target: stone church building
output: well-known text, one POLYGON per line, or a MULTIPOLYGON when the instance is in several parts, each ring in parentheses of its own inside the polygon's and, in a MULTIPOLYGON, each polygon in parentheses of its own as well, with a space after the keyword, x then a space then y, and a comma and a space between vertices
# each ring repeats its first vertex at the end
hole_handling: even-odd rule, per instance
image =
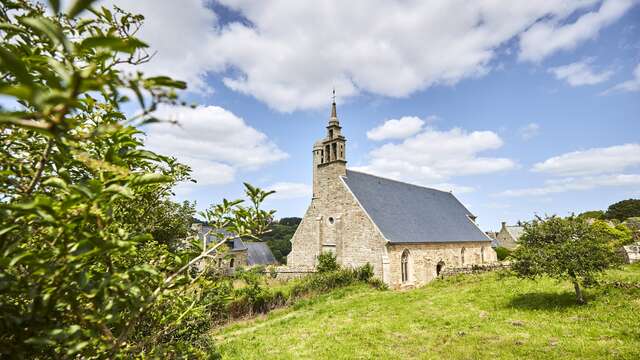
POLYGON ((318 255, 324 252, 334 252, 339 264, 346 267, 356 267, 369 263, 373 266, 375 275, 393 288, 425 284, 439 275, 445 268, 452 267, 457 268, 496 261, 496 255, 491 246, 491 239, 475 224, 475 216, 451 193, 401 182, 350 170, 346 166, 346 138, 342 135, 334 101, 332 107, 326 137, 313 145, 313 194, 310 206, 292 239, 292 250, 287 259, 288 268, 307 270, 315 268, 318 255))

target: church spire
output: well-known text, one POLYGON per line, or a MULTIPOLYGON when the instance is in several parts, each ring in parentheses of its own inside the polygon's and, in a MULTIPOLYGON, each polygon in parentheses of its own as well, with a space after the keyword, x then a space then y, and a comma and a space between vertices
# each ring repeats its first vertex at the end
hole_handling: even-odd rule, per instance
POLYGON ((331 115, 332 120, 333 118, 337 119, 337 115, 335 97, 336 99, 335 92, 335 87, 333 90, 332 102, 331 115))
POLYGON ((332 94, 333 92, 332 98, 331 115, 329 121, 329 127, 338 127, 339 129, 339 121, 337 117, 336 103, 335 99, 336 99, 335 93, 335 89, 334 87, 332 94))

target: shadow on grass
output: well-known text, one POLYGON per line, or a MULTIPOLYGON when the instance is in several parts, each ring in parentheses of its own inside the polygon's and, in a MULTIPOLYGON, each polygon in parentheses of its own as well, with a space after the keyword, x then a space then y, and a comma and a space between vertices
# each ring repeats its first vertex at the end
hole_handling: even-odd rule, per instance
POLYGON ((571 292, 555 293, 557 292, 537 292, 533 293, 529 293, 520 295, 513 298, 511 300, 508 304, 509 307, 521 309, 534 310, 560 310, 580 306, 576 301, 575 293, 571 292))

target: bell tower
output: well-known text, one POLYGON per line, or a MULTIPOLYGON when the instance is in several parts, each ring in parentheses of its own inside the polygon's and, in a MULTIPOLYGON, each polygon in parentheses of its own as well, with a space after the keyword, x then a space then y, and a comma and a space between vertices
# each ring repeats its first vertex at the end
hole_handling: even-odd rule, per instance
POLYGON ((341 127, 338 119, 335 98, 335 88, 333 93, 330 119, 326 127, 327 133, 325 138, 317 141, 314 145, 313 150, 313 197, 317 198, 320 188, 320 181, 319 170, 326 167, 335 168, 336 175, 341 176, 346 174, 346 139, 341 133, 341 127))

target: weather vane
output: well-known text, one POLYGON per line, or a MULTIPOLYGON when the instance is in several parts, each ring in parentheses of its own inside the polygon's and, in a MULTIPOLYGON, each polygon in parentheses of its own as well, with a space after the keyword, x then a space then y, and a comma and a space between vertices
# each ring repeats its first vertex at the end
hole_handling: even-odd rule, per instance
POLYGON ((335 87, 333 87, 333 89, 332 94, 333 92, 332 99, 335 104, 336 95, 335 94, 335 87))

